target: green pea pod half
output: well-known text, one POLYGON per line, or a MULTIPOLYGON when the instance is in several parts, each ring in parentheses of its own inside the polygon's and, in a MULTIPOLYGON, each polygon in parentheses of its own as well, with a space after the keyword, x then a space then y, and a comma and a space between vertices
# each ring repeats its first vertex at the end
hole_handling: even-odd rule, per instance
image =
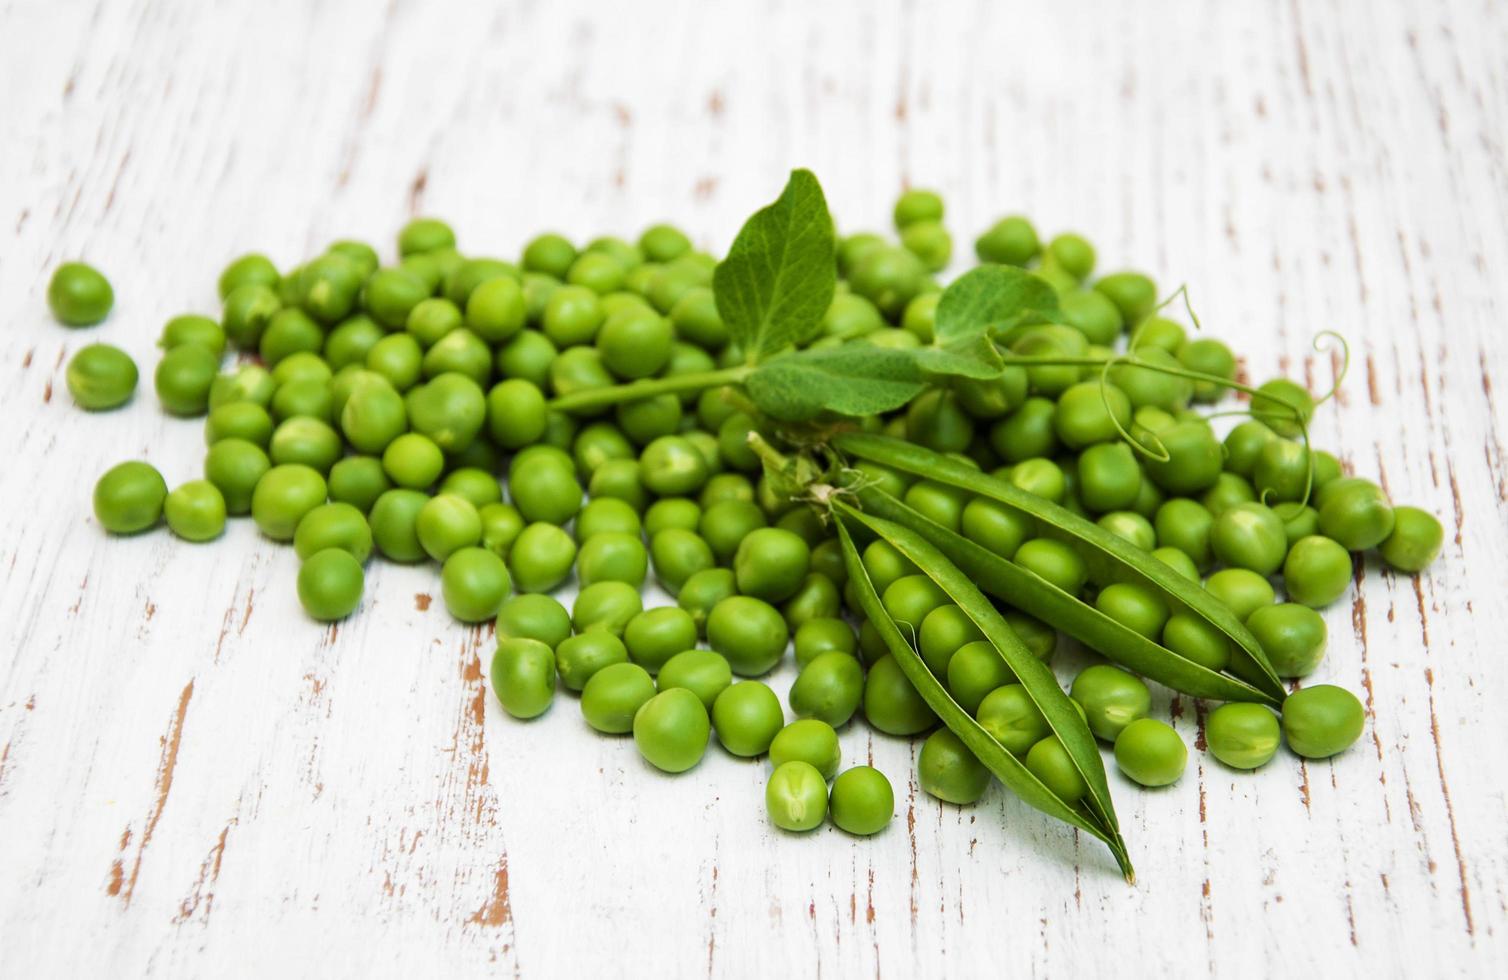
POLYGON ((1134 871, 1115 816, 1102 761, 1092 734, 1048 668, 1025 648, 996 609, 963 572, 922 535, 900 525, 863 512, 837 498, 832 505, 845 562, 863 612, 874 625, 910 683, 944 723, 997 778, 1030 805, 1101 840, 1108 847, 1128 882, 1134 882, 1134 871), (1022 762, 1004 748, 958 704, 931 671, 884 608, 849 532, 850 522, 861 525, 888 542, 924 572, 965 612, 1005 660, 1066 750, 1089 790, 1081 806, 1071 806, 1052 792, 1022 762))
POLYGON ((1174 612, 1186 612, 1208 623, 1230 641, 1231 661, 1227 678, 1150 642, 1123 641, 1133 631, 1106 627, 1103 614, 1066 593, 1048 594, 1034 587, 1038 579, 1021 577, 1019 567, 974 545, 953 551, 954 544, 965 539, 911 511, 883 507, 892 518, 910 524, 948 548, 976 577, 990 571, 988 590, 1104 654, 1169 687, 1194 696, 1279 704, 1287 694, 1257 639, 1223 603, 1167 565, 1114 534, 1052 502, 984 474, 966 464, 902 440, 856 432, 839 434, 832 443, 839 451, 993 499, 1032 517, 1044 532, 1070 545, 1085 561, 1093 578, 1102 585, 1125 580, 1156 589, 1174 612))

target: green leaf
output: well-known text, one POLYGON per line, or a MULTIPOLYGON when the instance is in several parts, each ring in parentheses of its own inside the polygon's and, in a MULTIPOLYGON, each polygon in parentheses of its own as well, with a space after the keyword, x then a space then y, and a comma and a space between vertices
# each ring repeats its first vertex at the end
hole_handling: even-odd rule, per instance
POLYGON ((836 284, 835 231, 820 184, 812 173, 803 169, 794 171, 778 200, 753 215, 743 226, 725 258, 714 271, 713 286, 717 308, 735 342, 753 364, 815 333, 833 298, 836 284))
POLYGON ((957 278, 943 293, 936 308, 934 333, 937 345, 946 346, 959 339, 985 333, 1008 330, 1020 325, 1059 321, 1060 316, 1057 292, 1046 280, 1022 269, 1001 265, 982 265, 957 278))
POLYGON ((780 356, 758 365, 745 381, 745 391, 759 409, 776 420, 790 422, 810 420, 825 410, 847 416, 867 416, 891 410, 906 404, 924 389, 924 379, 913 352, 884 348, 860 343, 825 349, 806 350, 780 356))
POLYGON ((988 379, 998 377, 1004 368, 1004 362, 995 346, 986 333, 980 332, 970 336, 962 336, 944 345, 937 345, 915 349, 913 353, 922 370, 933 375, 961 376, 976 379, 988 379))

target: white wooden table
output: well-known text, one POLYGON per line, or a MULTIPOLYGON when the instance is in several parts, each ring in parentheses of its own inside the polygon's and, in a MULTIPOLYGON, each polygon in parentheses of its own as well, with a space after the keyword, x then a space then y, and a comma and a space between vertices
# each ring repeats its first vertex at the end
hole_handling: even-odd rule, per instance
MULTIPOLYGON (((1002 3, 577 4, 11 1, 0 5, 0 582, 0 976, 947 975, 1499 975, 1508 974, 1507 460, 1508 8, 1484 2, 1104 4, 1097 14, 1002 3), (842 228, 884 227, 893 196, 910 181, 944 191, 961 250, 1000 213, 1029 211, 1045 230, 1079 229, 1099 244, 1104 268, 1133 264, 1190 287, 1206 327, 1241 349, 1254 379, 1284 370, 1324 388, 1333 365, 1307 346, 1318 329, 1342 330, 1356 351, 1349 382, 1316 423, 1316 440, 1446 522, 1445 553, 1417 582, 1368 563, 1349 600, 1328 612, 1331 652, 1319 675, 1364 694, 1369 723, 1361 744, 1332 762, 1303 764, 1286 752, 1257 775, 1235 775, 1197 751, 1178 786, 1147 793, 1110 774, 1139 879, 1126 886, 1103 852, 994 788, 980 805, 960 811, 918 793, 908 746, 853 725, 843 738, 849 759, 871 758, 898 783, 898 819, 875 840, 774 834, 761 812, 765 767, 714 751, 680 779, 650 774, 629 743, 590 735, 571 697, 527 726, 502 715, 479 667, 492 643, 444 615, 433 570, 373 563, 360 614, 328 630, 303 617, 294 595, 295 557, 237 521, 221 543, 190 547, 162 533, 111 541, 91 518, 88 492, 105 465, 139 455, 178 481, 199 473, 200 423, 164 418, 150 392, 154 337, 168 314, 214 308, 214 279, 226 258, 253 246, 289 265, 339 235, 387 242, 411 213, 448 216, 468 251, 512 255, 534 231, 630 233, 668 216, 717 249, 798 164, 819 172, 842 228), (147 375, 132 406, 101 417, 76 410, 62 385, 65 358, 92 339, 123 345, 147 375), (55 263, 81 255, 108 271, 119 293, 115 314, 99 329, 72 332, 49 321, 43 289, 55 263)), ((1201 709, 1163 696, 1156 707, 1194 743, 1201 709)))

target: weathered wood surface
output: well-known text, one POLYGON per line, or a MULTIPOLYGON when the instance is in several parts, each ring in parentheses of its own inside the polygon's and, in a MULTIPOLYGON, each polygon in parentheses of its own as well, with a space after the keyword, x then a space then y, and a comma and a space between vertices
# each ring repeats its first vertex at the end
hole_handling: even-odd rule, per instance
MULTIPOLYGON (((1503 975, 1508 972, 1508 833, 1505 822, 1508 353, 1508 174, 1508 8, 1488 2, 1104 4, 1095 16, 1040 4, 757 4, 83 3, 13 0, 0 6, 0 396, 0 973, 7 976, 466 975, 1089 975, 1503 975), (1304 765, 1286 753, 1257 775, 1236 775, 1197 752, 1176 788, 1144 793, 1111 774, 1140 882, 1126 887, 1102 852, 995 789, 972 810, 938 805, 908 782, 912 747, 853 728, 843 739, 849 758, 871 757, 898 782, 898 820, 876 840, 773 834, 762 817, 763 767, 714 752, 687 777, 652 776, 628 743, 590 736, 570 698, 529 726, 502 716, 478 666, 491 643, 430 605, 435 573, 374 563, 360 615, 329 630, 302 617, 292 589, 296 559, 240 522, 217 545, 187 546, 162 533, 109 541, 89 515, 88 489, 106 463, 143 455, 176 481, 198 474, 199 423, 164 418, 149 391, 155 332, 169 313, 211 309, 219 265, 252 245, 289 264, 337 235, 386 240, 415 211, 449 216, 469 250, 510 254, 542 226, 581 236, 671 217, 717 248, 796 164, 819 172, 844 229, 884 225, 893 195, 909 181, 943 190, 960 244, 1009 209, 1091 235, 1106 267, 1134 263, 1191 288, 1206 327, 1244 350, 1254 379, 1285 369, 1325 387, 1333 364, 1307 346, 1322 327, 1343 331, 1356 352, 1348 385, 1317 422, 1316 439, 1448 525, 1443 558, 1417 582, 1368 563, 1347 603, 1329 611, 1331 653, 1319 675, 1364 693, 1369 715, 1364 743, 1332 762, 1304 765), (94 338, 128 348, 147 373, 135 404, 105 417, 78 412, 61 384, 64 359, 94 338), (42 294, 51 267, 78 255, 109 270, 119 302, 106 326, 74 333, 49 322, 42 294)), ((1174 700, 1171 717, 1192 744, 1200 709, 1174 700)))

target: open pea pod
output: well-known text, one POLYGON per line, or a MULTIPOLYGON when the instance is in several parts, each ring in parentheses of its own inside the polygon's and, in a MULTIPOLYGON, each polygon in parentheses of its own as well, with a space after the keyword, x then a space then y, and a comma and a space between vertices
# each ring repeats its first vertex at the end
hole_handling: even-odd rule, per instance
MULTIPOLYGON (((1056 504, 987 475, 959 461, 903 440, 851 431, 834 437, 832 444, 837 450, 1004 503, 1036 519, 1049 533, 1074 545, 1101 579, 1130 580, 1154 587, 1173 607, 1199 617, 1224 634, 1231 644, 1231 673, 1241 678, 1265 697, 1258 699, 1268 703, 1280 702, 1287 694, 1255 636, 1244 626, 1234 613, 1200 586, 1118 536, 1056 504)), ((1092 638, 1080 635, 1079 629, 1086 620, 1078 615, 1085 605, 1077 602, 1058 622, 1032 609, 1025 610, 1116 660, 1117 650, 1101 648, 1092 638)), ((1181 691, 1177 685, 1152 673, 1146 674, 1181 691)))
POLYGON ((919 534, 900 525, 867 514, 841 501, 833 505, 845 562, 863 612, 874 625, 910 683, 945 724, 996 777, 1029 804, 1101 840, 1110 849, 1127 881, 1134 881, 1134 871, 1118 827, 1101 758, 1090 731, 1046 665, 1028 652, 991 603, 945 555, 919 534), (1021 761, 1001 746, 981 725, 952 698, 885 610, 849 533, 848 521, 860 523, 892 545, 932 578, 981 630, 1010 667, 1067 752, 1089 790, 1082 808, 1071 806, 1048 789, 1021 761))
POLYGON ((1131 670, 1187 695, 1215 700, 1261 702, 1277 707, 1280 700, 1243 680, 1200 665, 1156 643, 1050 583, 1025 568, 1003 558, 939 524, 880 489, 870 486, 857 492, 865 511, 915 530, 945 552, 984 591, 1013 605, 1071 636, 1131 670))

